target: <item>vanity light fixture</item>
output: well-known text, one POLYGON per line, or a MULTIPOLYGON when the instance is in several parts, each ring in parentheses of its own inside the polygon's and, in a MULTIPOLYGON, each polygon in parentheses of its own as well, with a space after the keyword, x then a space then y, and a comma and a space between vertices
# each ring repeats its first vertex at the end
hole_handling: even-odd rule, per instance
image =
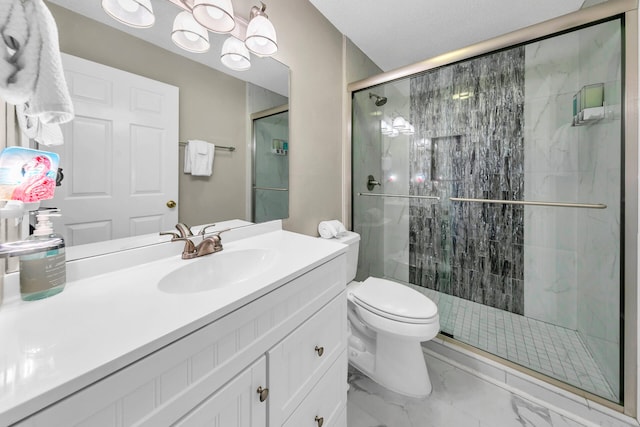
POLYGON ((178 46, 190 52, 201 53, 208 51, 210 46, 207 30, 198 23, 194 18, 192 14, 187 11, 183 11, 178 14, 174 20, 171 40, 178 46))
POLYGON ((392 126, 395 130, 396 129, 400 130, 404 128, 406 124, 406 121, 402 116, 398 116, 394 118, 392 122, 392 126))
POLYGON ((229 33, 235 28, 236 24, 231 0, 194 0, 192 11, 195 20, 210 31, 217 33, 229 33))
POLYGON ((407 135, 411 135, 415 134, 415 129, 413 125, 401 116, 397 115, 391 122, 391 124, 384 120, 381 120, 380 124, 380 128, 381 134, 387 136, 391 138, 395 138, 401 134, 407 135))
POLYGON ((269 19, 265 12, 266 8, 265 4, 261 2, 261 7, 253 6, 250 13, 250 21, 247 28, 245 44, 250 51, 259 56, 270 56, 276 53, 278 48, 275 28, 269 19))
MULTIPOLYGON (((251 64, 251 52, 260 57, 271 56, 277 52, 277 38, 275 29, 265 12, 267 6, 260 1, 261 6, 253 6, 250 11, 250 22, 234 14, 232 0, 168 0, 182 9, 174 20, 171 38, 176 45, 188 51, 198 53, 207 52, 210 48, 208 32, 231 34, 229 38, 224 42, 220 56, 222 64, 235 71, 249 70, 251 64)), ((121 22, 134 27, 151 27, 155 21, 150 0, 102 0, 103 9, 111 16, 121 22)))
POLYGON ((243 42, 233 36, 229 36, 223 45, 220 58, 222 63, 229 68, 233 70, 242 71, 249 69, 251 65, 250 60, 250 53, 243 42))
POLYGON ((101 4, 106 13, 121 23, 138 28, 145 28, 150 27, 155 23, 155 18, 150 0, 102 0, 101 4))

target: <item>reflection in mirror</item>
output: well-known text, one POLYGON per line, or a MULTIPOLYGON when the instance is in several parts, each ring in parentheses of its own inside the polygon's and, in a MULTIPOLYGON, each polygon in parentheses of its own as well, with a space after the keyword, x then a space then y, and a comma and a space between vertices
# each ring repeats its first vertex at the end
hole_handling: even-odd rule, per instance
MULTIPOLYGON (((162 144, 169 144, 175 156, 173 171, 165 170, 160 173, 172 175, 178 186, 177 194, 164 196, 158 202, 165 211, 172 209, 167 205, 170 200, 175 201, 179 221, 192 225, 234 219, 249 219, 251 181, 250 114, 288 103, 288 68, 271 58, 258 58, 252 55, 252 71, 246 74, 235 72, 224 73, 203 64, 202 56, 183 52, 171 44, 161 48, 140 39, 146 37, 144 30, 134 30, 108 22, 108 17, 92 17, 106 23, 99 23, 71 10, 75 8, 86 16, 91 14, 86 10, 94 7, 104 16, 98 2, 70 0, 57 0, 47 3, 58 25, 61 51, 178 88, 179 94, 178 137, 162 137, 162 144), (236 147, 235 152, 216 150, 211 176, 191 176, 183 173, 184 149, 178 142, 199 139, 218 145, 236 147)), ((85 169, 96 171, 105 169, 106 164, 131 184, 131 164, 116 163, 130 154, 121 150, 133 149, 131 145, 115 150, 111 139, 112 146, 94 154, 94 165, 84 165, 85 169)), ((130 237, 145 233, 147 239, 161 229, 168 228, 161 222, 138 218, 125 224, 130 237)), ((106 226, 95 237, 87 233, 75 243, 73 234, 64 228, 56 230, 66 236, 68 244, 86 244, 106 238, 124 237, 107 231, 111 226, 106 226)), ((164 21, 171 22, 179 9, 166 0, 154 5, 158 27, 164 21)), ((105 211, 96 207, 110 203, 108 191, 91 201, 86 209, 95 211, 105 211)), ((77 228, 91 221, 111 222, 114 218, 109 214, 89 221, 79 217, 72 219, 77 228)), ((95 150, 101 146, 95 138, 83 138, 83 150, 95 150)), ((82 180, 65 170, 63 185, 81 184, 82 180)), ((82 135, 72 122, 64 135, 82 135)), ((114 202, 112 208, 125 209, 134 203, 114 202)), ((116 118, 104 128, 115 129, 123 124, 116 118)), ((151 145, 147 150, 150 158, 159 157, 151 145)), ((137 246, 136 240, 128 237, 126 247, 137 246)), ((219 53, 213 50, 209 53, 219 64, 219 53)), ((71 152, 62 155, 69 162, 74 160, 71 152)), ((80 88, 71 86, 72 97, 80 88)), ((286 135, 280 139, 288 140, 288 129, 286 135)), ((74 216, 79 212, 73 207, 74 216)), ((212 41, 218 36, 211 34, 212 41)))
POLYGON ((288 105, 251 115, 253 119, 253 204, 252 222, 263 222, 271 220, 287 218, 289 205, 289 172, 288 161, 289 143, 288 139, 289 117, 288 105))

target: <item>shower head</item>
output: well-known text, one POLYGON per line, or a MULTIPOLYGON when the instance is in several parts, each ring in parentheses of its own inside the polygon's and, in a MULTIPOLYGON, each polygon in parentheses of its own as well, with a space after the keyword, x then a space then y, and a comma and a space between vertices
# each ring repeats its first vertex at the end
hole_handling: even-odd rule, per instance
POLYGON ((369 93, 369 98, 371 99, 375 98, 374 102, 376 106, 380 107, 381 106, 385 105, 387 101, 387 99, 386 97, 382 97, 372 93, 369 93))

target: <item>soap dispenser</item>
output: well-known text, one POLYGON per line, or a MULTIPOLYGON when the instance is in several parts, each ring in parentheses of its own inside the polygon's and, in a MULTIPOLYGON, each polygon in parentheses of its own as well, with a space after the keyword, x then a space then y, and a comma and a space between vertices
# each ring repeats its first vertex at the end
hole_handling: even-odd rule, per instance
POLYGON ((47 249, 26 255, 21 255, 19 261, 21 298, 26 301, 37 300, 58 294, 63 290, 66 282, 65 247, 64 239, 61 235, 54 233, 50 216, 60 216, 57 209, 37 211, 36 218, 37 222, 33 234, 25 240, 30 241, 37 241, 41 243, 51 242, 51 245, 47 245, 47 249))

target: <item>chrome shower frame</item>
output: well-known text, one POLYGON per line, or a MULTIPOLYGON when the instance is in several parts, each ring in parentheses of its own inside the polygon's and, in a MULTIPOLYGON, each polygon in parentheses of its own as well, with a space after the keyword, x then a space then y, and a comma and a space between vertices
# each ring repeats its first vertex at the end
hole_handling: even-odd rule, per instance
POLYGON ((407 66, 349 84, 347 88, 346 110, 344 119, 346 123, 346 135, 343 145, 343 222, 351 229, 353 200, 351 170, 352 166, 351 150, 352 132, 352 97, 355 92, 404 78, 439 67, 502 49, 525 43, 618 16, 623 17, 623 47, 624 51, 623 66, 623 127, 624 159, 623 168, 624 192, 622 203, 623 234, 621 238, 624 251, 622 263, 624 282, 622 288, 623 301, 622 328, 623 348, 621 352, 623 360, 623 406, 614 403, 526 368, 520 366, 447 337, 441 338, 546 382, 635 418, 638 414, 638 354, 638 332, 640 328, 638 321, 638 130, 639 99, 638 48, 638 0, 609 0, 609 1, 485 41, 450 52, 407 66))

